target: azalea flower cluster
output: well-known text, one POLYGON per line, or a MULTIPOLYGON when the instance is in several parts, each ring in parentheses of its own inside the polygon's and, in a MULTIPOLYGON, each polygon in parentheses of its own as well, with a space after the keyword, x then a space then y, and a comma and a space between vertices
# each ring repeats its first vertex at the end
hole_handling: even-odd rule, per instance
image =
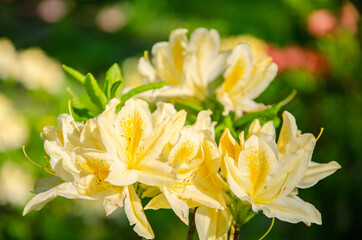
POLYGON ((277 68, 270 58, 259 56, 254 58, 249 45, 241 43, 231 50, 219 51, 220 37, 216 31, 201 28, 194 31, 188 41, 185 29, 177 29, 171 33, 169 42, 158 43, 152 48, 152 61, 147 54, 139 60, 139 71, 146 84, 121 94, 122 77, 118 65, 113 65, 107 72, 102 89, 91 73, 85 76, 73 69, 63 66, 67 73, 82 83, 95 106, 101 111, 97 115, 75 98, 71 104, 73 112, 87 120, 82 122, 75 121, 72 114, 60 114, 57 127, 47 126, 42 130, 45 152, 50 156, 49 165, 42 167, 54 177, 38 180, 34 190, 37 195, 25 206, 24 215, 33 210, 38 210, 57 196, 73 199, 102 200, 107 215, 122 206, 132 226, 139 236, 149 239, 155 238, 152 228, 146 217, 144 210, 171 209, 187 225, 194 222, 200 239, 237 239, 240 226, 249 221, 258 211, 269 217, 293 223, 301 222, 321 224, 321 215, 315 207, 298 197, 298 189, 309 188, 341 167, 335 162, 320 164, 310 160, 317 140, 312 134, 303 134, 298 130, 295 118, 288 112, 283 112, 283 123, 278 139, 273 122, 281 105, 267 106, 253 101, 268 85, 276 75, 277 68), (141 198, 149 199, 147 206, 142 205, 141 198), (215 109, 206 109, 212 102, 215 109))
POLYGON ((6 38, 0 38, 0 80, 12 79, 22 84, 29 89, 42 89, 51 94, 58 94, 64 81, 64 75, 62 71, 60 63, 46 55, 44 51, 36 47, 32 47, 18 52, 11 41, 6 38))

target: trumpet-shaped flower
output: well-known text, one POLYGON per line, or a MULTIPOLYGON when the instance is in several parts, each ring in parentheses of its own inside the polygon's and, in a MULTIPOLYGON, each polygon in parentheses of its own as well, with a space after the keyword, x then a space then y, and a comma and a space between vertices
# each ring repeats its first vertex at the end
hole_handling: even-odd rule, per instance
POLYGON ((213 129, 214 125, 211 121, 210 117, 211 111, 201 111, 198 116, 197 121, 194 125, 184 127, 181 132, 181 136, 173 147, 165 150, 165 155, 168 156, 168 162, 174 166, 177 170, 178 182, 172 185, 160 187, 161 193, 153 198, 146 207, 150 209, 171 208, 182 221, 188 224, 188 220, 189 208, 200 206, 205 206, 210 208, 225 209, 226 205, 223 196, 223 192, 222 179, 218 176, 218 172, 220 161, 220 155, 213 137, 213 129))
POLYGON ((158 159, 159 155, 165 144, 173 137, 178 136, 178 131, 184 123, 185 113, 179 112, 170 117, 166 109, 170 108, 159 103, 159 107, 152 116, 145 101, 130 99, 117 115, 116 107, 120 102, 114 98, 107 106, 106 111, 97 117, 89 120, 84 124, 75 122, 71 116, 65 114, 58 116, 58 127, 45 127, 41 135, 45 140, 45 149, 50 157, 50 169, 46 169, 55 176, 51 178, 39 180, 36 185, 34 190, 37 194, 27 205, 24 210, 24 215, 33 210, 38 210, 57 196, 61 196, 72 199, 77 198, 92 200, 103 199, 103 205, 108 215, 118 207, 124 206, 126 213, 131 225, 135 224, 134 230, 141 236, 148 238, 153 238, 154 234, 145 216, 141 202, 134 189, 132 179, 125 184, 114 185, 112 181, 121 182, 111 178, 118 175, 113 171, 119 171, 118 165, 113 163, 121 161, 118 154, 124 154, 122 160, 128 164, 127 168, 122 170, 120 176, 130 171, 129 176, 136 175, 143 175, 134 179, 151 184, 172 183, 176 181, 172 171, 172 167, 158 159), (146 119, 141 118, 145 116, 151 117, 146 119), (120 146, 116 144, 125 144, 120 146))
MULTIPOLYGON (((138 182, 152 186, 162 186, 176 183, 176 173, 171 165, 168 164, 162 157, 161 153, 166 144, 173 141, 179 134, 180 129, 184 124, 186 115, 186 111, 180 111, 172 115, 167 115, 162 111, 169 111, 160 109, 152 114, 148 108, 148 104, 145 101, 136 99, 130 99, 116 116, 114 122, 105 117, 99 117, 101 134, 103 142, 108 153, 112 155, 113 161, 110 167, 110 173, 106 180, 114 185, 125 186, 138 182)), ((159 104, 159 108, 168 108, 159 104)))
MULTIPOLYGON (((112 212, 119 206, 123 206, 124 193, 122 188, 113 186, 103 180, 109 175, 109 165, 112 160, 109 154, 104 151, 104 147, 101 142, 99 129, 97 119, 90 119, 84 124, 78 123, 69 115, 63 114, 58 117, 58 127, 52 127, 48 126, 43 129, 41 136, 45 140, 44 145, 46 151, 50 158, 48 172, 53 173, 54 177, 38 180, 33 191, 38 194, 24 207, 24 215, 33 210, 39 210, 48 202, 52 200, 57 196, 62 196, 68 198, 78 198, 94 200, 97 199, 104 199, 104 207, 108 215, 112 212)), ((103 115, 106 115, 115 108, 118 102, 111 101, 103 115)))
POLYGON ((219 51, 220 43, 220 36, 216 30, 208 30, 204 28, 197 28, 191 35, 190 40, 187 39, 187 29, 177 29, 171 32, 168 42, 161 42, 154 45, 152 49, 153 58, 150 60, 147 55, 140 59, 138 67, 140 73, 143 78, 144 82, 148 83, 158 81, 164 81, 168 84, 164 88, 155 90, 153 95, 157 99, 165 99, 186 98, 192 101, 198 100, 202 102, 208 94, 208 85, 218 77, 223 71, 227 54, 219 51))
POLYGON ((285 112, 283 115, 284 120, 278 143, 275 143, 275 130, 272 126, 271 122, 261 127, 257 120, 252 124, 248 138, 244 140, 243 132, 239 137, 241 144, 239 145, 232 137, 229 131, 225 130, 220 140, 220 147, 224 152, 224 159, 225 163, 223 172, 227 174, 227 180, 233 193, 242 200, 250 203, 254 211, 262 210, 267 217, 276 217, 284 221, 294 223, 302 221, 308 223, 314 223, 321 224, 321 216, 317 209, 312 205, 304 201, 297 196, 295 189, 300 186, 308 187, 332 173, 336 170, 335 163, 330 163, 326 165, 321 165, 311 162, 311 157, 316 141, 313 135, 309 134, 301 134, 297 129, 294 117, 289 113, 285 112))
POLYGON ((265 109, 264 104, 258 104, 252 100, 257 97, 264 91, 277 74, 277 66, 270 57, 253 57, 252 51, 249 45, 245 43, 241 43, 234 48, 226 61, 226 70, 223 75, 225 79, 223 83, 217 90, 217 98, 223 105, 225 110, 223 114, 227 114, 231 111, 235 112, 237 117, 242 116, 244 112, 257 111, 265 109))

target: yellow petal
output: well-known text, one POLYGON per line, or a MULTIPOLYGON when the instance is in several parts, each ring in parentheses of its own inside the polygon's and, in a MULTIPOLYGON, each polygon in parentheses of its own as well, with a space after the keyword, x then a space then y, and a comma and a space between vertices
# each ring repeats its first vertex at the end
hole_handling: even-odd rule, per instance
POLYGON ((321 215, 317 209, 312 205, 304 201, 295 195, 289 195, 282 198, 277 199, 274 201, 263 204, 257 205, 263 212, 266 216, 270 218, 275 217, 283 221, 286 221, 292 223, 302 222, 322 224, 321 215))
POLYGON ((341 167, 337 162, 333 161, 325 164, 314 163, 316 162, 310 162, 306 172, 301 181, 298 185, 299 188, 308 188, 314 185, 320 180, 332 174, 337 170, 341 168, 341 167))
POLYGON ((79 174, 79 170, 74 166, 74 163, 67 152, 62 149, 56 142, 52 141, 45 140, 44 145, 45 150, 50 157, 50 164, 52 169, 53 169, 57 176, 59 176, 62 180, 67 181, 71 181, 79 174))
POLYGON ((34 210, 39 210, 45 206, 46 204, 60 195, 66 195, 63 193, 65 193, 70 190, 68 199, 69 198, 76 198, 76 191, 74 188, 73 184, 69 182, 65 182, 67 183, 62 183, 46 191, 42 192, 38 194, 30 200, 24 208, 23 215, 25 215, 31 211, 34 210))
POLYGON ((189 207, 187 203, 181 199, 175 194, 173 193, 171 189, 169 190, 168 188, 164 188, 164 194, 172 209, 179 218, 187 225, 189 224, 189 217, 188 219, 189 211, 189 207))
POLYGON ((195 216, 195 221, 198 234, 200 240, 215 240, 228 239, 228 232, 230 228, 231 224, 232 218, 231 214, 225 210, 214 209, 202 206, 197 208, 195 216))
POLYGON ((123 192, 113 194, 108 196, 104 197, 103 206, 106 211, 106 215, 108 216, 109 215, 115 210, 119 207, 123 207, 123 202, 125 197, 125 193, 122 191, 123 192))
POLYGON ((122 146, 127 154, 127 164, 129 168, 133 167, 137 164, 136 160, 141 151, 140 147, 144 144, 144 140, 149 136, 152 131, 152 119, 150 111, 146 102, 141 100, 130 98, 125 104, 122 108, 117 117, 115 125, 116 130, 119 135, 121 140, 122 146))
POLYGON ((171 204, 170 206, 169 202, 164 194, 165 193, 161 193, 151 199, 149 203, 148 203, 144 209, 151 209, 155 210, 162 209, 169 209, 171 208, 171 204))
POLYGON ((125 189, 126 196, 124 204, 124 208, 127 216, 130 222, 130 225, 135 225, 133 229, 138 235, 143 237, 147 239, 152 239, 154 238, 154 234, 150 225, 144 213, 144 212, 141 201, 134 190, 133 186, 127 186, 125 189))

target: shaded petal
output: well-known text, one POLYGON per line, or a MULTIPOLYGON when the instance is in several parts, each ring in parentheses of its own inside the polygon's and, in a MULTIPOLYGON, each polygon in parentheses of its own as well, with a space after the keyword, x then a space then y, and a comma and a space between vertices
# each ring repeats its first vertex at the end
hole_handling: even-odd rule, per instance
POLYGON ((175 194, 171 191, 173 190, 169 190, 166 188, 165 187, 163 192, 172 209, 179 218, 187 225, 189 224, 189 207, 187 203, 181 199, 175 194))
POLYGON ((297 187, 302 188, 308 188, 314 185, 320 180, 332 174, 337 170, 341 168, 341 167, 337 162, 333 161, 325 164, 321 164, 314 162, 310 162, 310 163, 305 174, 300 182, 297 186, 297 187))
POLYGON ((228 232, 231 226, 232 218, 231 214, 224 210, 215 209, 202 206, 197 208, 195 216, 195 221, 198 234, 200 240, 219 240, 228 238, 228 232))
POLYGON ((143 237, 147 239, 152 239, 154 238, 154 234, 150 225, 144 213, 144 212, 141 201, 134 190, 133 186, 127 186, 125 189, 126 196, 124 204, 124 208, 127 216, 130 222, 130 225, 135 225, 133 229, 138 235, 143 237))
POLYGON ((42 192, 38 194, 30 200, 24 208, 23 215, 25 215, 31 211, 34 210, 39 210, 44 207, 47 203, 56 198, 63 190, 64 189, 73 188, 72 183, 67 182, 58 185, 46 191, 42 192))
POLYGON ((107 196, 104 197, 103 206, 106 211, 106 215, 108 216, 109 215, 115 210, 119 207, 123 207, 123 202, 125 197, 125 193, 122 191, 121 193, 117 193, 107 196))
POLYGON ((71 181, 79 174, 79 170, 76 168, 74 163, 67 152, 62 149, 56 142, 45 140, 44 145, 45 150, 50 157, 50 163, 51 167, 54 171, 62 180, 67 181, 71 181))
POLYGON ((263 212, 266 216, 270 218, 275 217, 283 221, 294 223, 303 222, 320 224, 322 223, 321 219, 321 215, 319 211, 311 204, 304 201, 295 195, 288 195, 288 196, 281 198, 276 199, 276 200, 263 205, 264 204, 258 204, 258 206, 263 212))
POLYGON ((227 171, 227 177, 230 188, 233 193, 239 198, 243 200, 247 200, 250 201, 250 199, 247 194, 247 192, 248 186, 246 181, 245 180, 245 176, 243 177, 241 173, 237 167, 236 168, 235 163, 233 159, 229 157, 225 156, 224 158, 225 164, 227 171))
POLYGON ((171 207, 171 206, 168 200, 164 194, 165 193, 161 193, 151 199, 149 203, 146 205, 144 209, 151 209, 155 210, 162 209, 170 209, 171 207))

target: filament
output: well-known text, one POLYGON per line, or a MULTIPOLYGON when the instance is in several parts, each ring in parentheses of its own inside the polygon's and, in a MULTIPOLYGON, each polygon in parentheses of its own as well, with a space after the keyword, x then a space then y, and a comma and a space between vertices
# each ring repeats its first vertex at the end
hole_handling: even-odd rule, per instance
POLYGON ((271 230, 274 224, 275 219, 273 216, 272 221, 272 222, 269 228, 265 234, 258 240, 260 240, 264 239, 269 233, 271 230))

